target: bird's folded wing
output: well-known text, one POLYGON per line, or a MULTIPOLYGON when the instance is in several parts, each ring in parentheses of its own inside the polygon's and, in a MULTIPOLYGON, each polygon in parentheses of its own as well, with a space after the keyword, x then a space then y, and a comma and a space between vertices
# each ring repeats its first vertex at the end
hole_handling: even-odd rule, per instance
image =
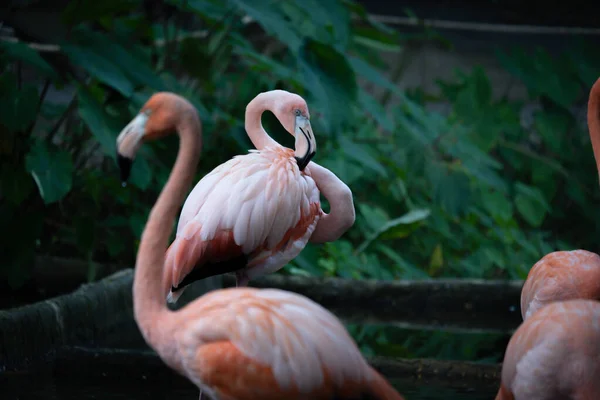
POLYGON ((167 253, 167 263, 172 263, 173 282, 178 284, 194 267, 203 261, 220 262, 243 254, 248 255, 255 251, 273 249, 284 240, 287 234, 301 222, 301 218, 311 218, 319 209, 319 193, 313 180, 309 177, 300 174, 284 162, 273 162, 257 153, 252 153, 236 157, 218 167, 200 181, 189 195, 181 214, 176 238, 167 253))

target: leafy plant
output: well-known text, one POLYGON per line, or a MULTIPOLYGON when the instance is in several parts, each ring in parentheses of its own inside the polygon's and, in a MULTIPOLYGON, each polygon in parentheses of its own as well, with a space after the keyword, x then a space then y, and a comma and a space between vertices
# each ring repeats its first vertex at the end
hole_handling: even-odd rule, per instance
MULTIPOLYGON (((439 83, 440 97, 419 90, 403 91, 384 73, 390 69, 380 56, 382 50, 401 55, 433 40, 444 45, 449 43, 433 30, 405 36, 373 20, 358 3, 338 0, 269 2, 200 0, 153 2, 108 0, 101 2, 72 2, 63 10, 48 4, 47 26, 35 26, 25 18, 14 27, 20 41, 0 41, 0 218, 6 227, 1 244, 5 257, 0 274, 16 289, 27 281, 35 253, 83 258, 90 262, 90 279, 94 279, 94 262, 133 264, 139 238, 149 210, 168 175, 178 147, 177 137, 144 146, 132 170, 131 188, 121 188, 114 160, 116 135, 153 92, 166 89, 183 95, 195 105, 204 124, 204 150, 197 179, 225 160, 252 147, 243 129, 244 106, 259 92, 282 87, 306 97, 320 148, 315 161, 332 170, 353 189, 357 216, 355 226, 338 241, 319 246, 310 244, 282 273, 381 279, 427 279, 439 277, 524 278, 531 265, 547 252, 559 249, 584 248, 596 251, 598 180, 585 124, 580 123, 575 109, 585 104, 589 88, 600 72, 600 59, 583 44, 556 58, 539 48, 532 56, 517 48, 496 55, 504 67, 529 90, 528 104, 495 96, 484 68, 458 72, 453 80, 439 83), (430 105, 443 102, 450 106, 448 113, 432 111, 430 105), (522 123, 531 102, 537 105, 529 123, 522 123), (30 40, 47 45, 27 45, 30 40)), ((263 122, 275 139, 286 145, 293 143, 272 115, 264 115, 263 122)), ((405 333, 390 352, 419 356, 430 354, 406 351, 419 336, 405 333)), ((392 334, 377 327, 372 336, 354 334, 366 346, 377 340, 392 334)), ((454 354, 432 344, 431 352, 454 354)), ((20 11, 26 13, 30 6, 25 2, 20 11)), ((468 357, 479 357, 475 347, 468 357)))

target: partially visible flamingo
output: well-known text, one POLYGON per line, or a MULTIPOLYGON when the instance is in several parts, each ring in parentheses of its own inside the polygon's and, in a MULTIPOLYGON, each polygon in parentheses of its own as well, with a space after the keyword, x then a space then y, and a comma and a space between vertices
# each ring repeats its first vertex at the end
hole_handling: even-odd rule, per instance
MULTIPOLYGON (((258 150, 250 150, 249 154, 238 156, 218 166, 198 182, 185 201, 178 224, 177 235, 167 252, 165 273, 170 285, 166 300, 175 303, 188 285, 197 280, 228 272, 236 272, 236 286, 246 286, 249 280, 261 275, 277 271, 298 255, 309 241, 319 243, 336 240, 353 225, 355 218, 352 194, 349 188, 330 171, 310 161, 316 151, 316 142, 312 131, 307 104, 301 96, 282 90, 274 90, 257 95, 246 107, 245 126, 249 137, 258 150), (261 123, 261 116, 265 110, 272 111, 287 131, 295 137, 295 151, 281 146, 266 133, 261 123), (327 214, 321 209, 319 189, 329 201, 332 213, 327 214)), ((126 128, 120 140, 125 149, 123 154, 130 159, 134 157, 139 142, 147 134, 138 129, 140 136, 128 143, 126 139, 132 137, 126 128)), ((135 127, 148 122, 146 113, 152 109, 147 107, 129 126, 135 127)))
POLYGON ((512 337, 507 348, 502 367, 501 386, 495 400, 593 400, 600 399, 600 326, 600 303, 592 300, 570 300, 554 302, 543 307, 529 316, 521 325, 512 337))
MULTIPOLYGON (((542 306, 554 301, 574 299, 593 299, 600 300, 600 258, 597 254, 582 250, 560 251, 550 253, 545 256, 533 266, 529 273, 521 293, 521 307, 522 319, 526 319, 542 306)), ((598 79, 591 89, 588 102, 588 112, 587 117, 589 133, 599 176, 600 176, 600 79, 598 79)))
POLYGON ((591 299, 600 300, 600 255, 584 250, 574 250, 572 251, 560 251, 549 253, 534 265, 529 272, 521 293, 521 310, 523 321, 528 318, 539 309, 550 302, 574 299, 591 299))
POLYGON ((118 143, 118 155, 131 158, 131 141, 159 138, 169 131, 176 130, 181 138, 177 159, 167 182, 151 211, 140 241, 133 284, 134 317, 147 343, 158 353, 165 363, 197 385, 203 394, 214 400, 347 399, 399 400, 403 399, 380 374, 370 367, 341 323, 327 310, 303 296, 275 289, 233 288, 214 291, 199 298, 175 312, 168 309, 164 299, 163 267, 172 224, 193 178, 201 147, 201 124, 195 109, 184 98, 168 93, 158 93, 147 102, 132 124, 125 128, 118 143))

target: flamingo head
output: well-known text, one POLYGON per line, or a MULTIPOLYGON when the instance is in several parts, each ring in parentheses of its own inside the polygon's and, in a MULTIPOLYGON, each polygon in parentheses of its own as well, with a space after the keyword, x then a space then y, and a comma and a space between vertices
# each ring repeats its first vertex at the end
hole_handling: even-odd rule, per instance
POLYGON ((317 146, 310 122, 310 116, 306 102, 301 96, 280 90, 281 94, 280 99, 275 101, 276 106, 273 111, 275 115, 287 131, 295 137, 295 155, 300 171, 305 168, 316 153, 317 146))
POLYGON ((136 154, 144 141, 158 139, 176 131, 184 113, 195 112, 194 107, 186 100, 182 97, 173 93, 165 92, 160 92, 153 95, 144 105, 136 116, 126 125, 117 137, 117 161, 120 170, 122 183, 125 183, 129 177, 136 154))

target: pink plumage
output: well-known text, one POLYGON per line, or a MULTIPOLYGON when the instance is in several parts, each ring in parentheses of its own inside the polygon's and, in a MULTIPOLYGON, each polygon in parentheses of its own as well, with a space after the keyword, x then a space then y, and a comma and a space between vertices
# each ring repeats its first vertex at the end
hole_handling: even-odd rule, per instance
POLYGON ((193 269, 207 263, 217 263, 244 255, 242 269, 238 274, 238 285, 242 286, 255 276, 276 271, 299 254, 310 238, 322 213, 320 206, 319 191, 307 168, 301 172, 293 156, 293 151, 282 147, 270 147, 261 151, 251 150, 247 156, 237 156, 216 168, 199 182, 189 195, 183 207, 177 230, 177 236, 167 252, 166 271, 171 274, 172 286, 176 288, 193 269))
POLYGON ((343 398, 403 399, 366 361, 344 327, 330 312, 311 300, 297 294, 275 289, 232 288, 211 292, 201 297, 179 313, 173 323, 166 324, 174 329, 163 334, 173 338, 170 352, 177 353, 179 371, 193 381, 206 394, 213 398, 226 399, 320 399, 343 398), (236 377, 232 381, 223 377, 236 377))
POLYGON ((521 305, 522 319, 526 319, 536 311, 545 305, 555 301, 578 299, 593 299, 600 300, 600 255, 584 250, 574 250, 572 251, 559 251, 548 254, 541 259, 531 268, 521 293, 521 305))
MULTIPOLYGON (((598 354, 600 347, 600 303, 594 300, 600 299, 600 258, 597 254, 583 250, 553 252, 545 256, 533 266, 529 273, 521 294, 521 310, 524 321, 511 339, 504 358, 502 373, 502 384, 495 400, 546 400, 557 399, 590 400, 600 398, 600 358, 598 354)), ((588 127, 598 172, 600 172, 600 78, 591 89, 588 101, 588 127)))
POLYGON ((299 254, 309 241, 320 242, 336 240, 354 223, 355 214, 350 189, 330 171, 310 161, 316 150, 316 141, 311 128, 307 103, 298 95, 279 90, 260 94, 248 104, 246 112, 246 131, 257 149, 233 158, 217 167, 198 182, 185 201, 179 220, 176 238, 167 251, 164 280, 171 284, 167 300, 174 303, 189 284, 196 280, 228 272, 235 272, 238 286, 246 286, 249 280, 261 275, 277 271, 299 254), (272 110, 286 130, 296 138, 295 150, 283 147, 267 135, 259 119, 265 110, 272 110), (328 198, 332 209, 330 214, 323 213, 320 202, 320 191, 328 198))
POLYGON ((496 400, 552 400, 556 399, 589 400, 600 398, 600 381, 598 377, 600 373, 600 303, 592 300, 570 300, 553 302, 541 308, 529 316, 517 330, 509 342, 502 367, 502 384, 496 400))
MULTIPOLYGON (((300 295, 279 290, 240 288, 212 291, 174 312, 168 308, 161 294, 166 284, 170 284, 174 269, 168 270, 166 283, 163 278, 170 227, 193 179, 200 152, 201 123, 192 105, 182 97, 169 93, 158 93, 150 98, 136 118, 118 136, 117 149, 122 175, 126 177, 141 139, 156 139, 175 129, 180 137, 180 150, 171 174, 150 214, 140 241, 134 275, 133 290, 134 317, 146 342, 156 351, 164 362, 200 388, 202 397, 215 400, 344 399, 403 400, 402 396, 378 373, 370 367, 345 329, 335 316, 318 304, 300 295)), ((214 222, 193 223, 196 216, 202 215, 202 206, 196 209, 185 208, 180 232, 186 232, 188 225, 192 234, 186 245, 189 249, 173 251, 171 257, 195 257, 216 260, 236 258, 229 253, 235 243, 238 253, 252 248, 257 243, 278 244, 295 238, 294 229, 305 232, 314 220, 303 215, 318 215, 318 208, 307 193, 314 194, 307 171, 304 179, 294 169, 305 170, 308 163, 303 149, 294 163, 276 148, 265 152, 260 157, 271 157, 267 172, 275 165, 285 164, 277 170, 278 180, 265 181, 265 186, 240 186, 238 195, 228 194, 213 201, 224 210, 214 222), (251 214, 228 212, 230 204, 241 204, 242 210, 260 192, 267 203, 253 203, 251 214), (299 188, 291 197, 284 196, 275 208, 267 207, 269 197, 295 186, 299 188), (245 228, 256 213, 261 216, 250 229, 259 233, 253 239, 251 231, 236 228, 239 219, 245 228), (268 228, 265 222, 273 219, 274 226, 278 218, 292 225, 299 215, 299 220, 291 231, 285 225, 268 228), (219 223, 229 224, 230 229, 221 229, 219 223)), ((342 234, 354 218, 350 192, 336 185, 337 177, 315 163, 310 168, 332 206, 331 214, 321 213, 311 238, 317 241, 332 239, 342 234)), ((259 173, 250 163, 248 169, 241 167, 238 171, 252 171, 246 177, 259 173)), ((211 190, 207 189, 204 202, 210 201, 211 190)), ((229 172, 238 170, 233 166, 220 168, 229 172)), ((261 260, 262 249, 254 259, 261 260)), ((200 186, 214 179, 209 176, 200 186)), ((256 159, 256 151, 248 159, 256 159)), ((241 156, 230 163, 240 162, 241 156)), ((214 218, 210 213, 205 219, 214 218)))

